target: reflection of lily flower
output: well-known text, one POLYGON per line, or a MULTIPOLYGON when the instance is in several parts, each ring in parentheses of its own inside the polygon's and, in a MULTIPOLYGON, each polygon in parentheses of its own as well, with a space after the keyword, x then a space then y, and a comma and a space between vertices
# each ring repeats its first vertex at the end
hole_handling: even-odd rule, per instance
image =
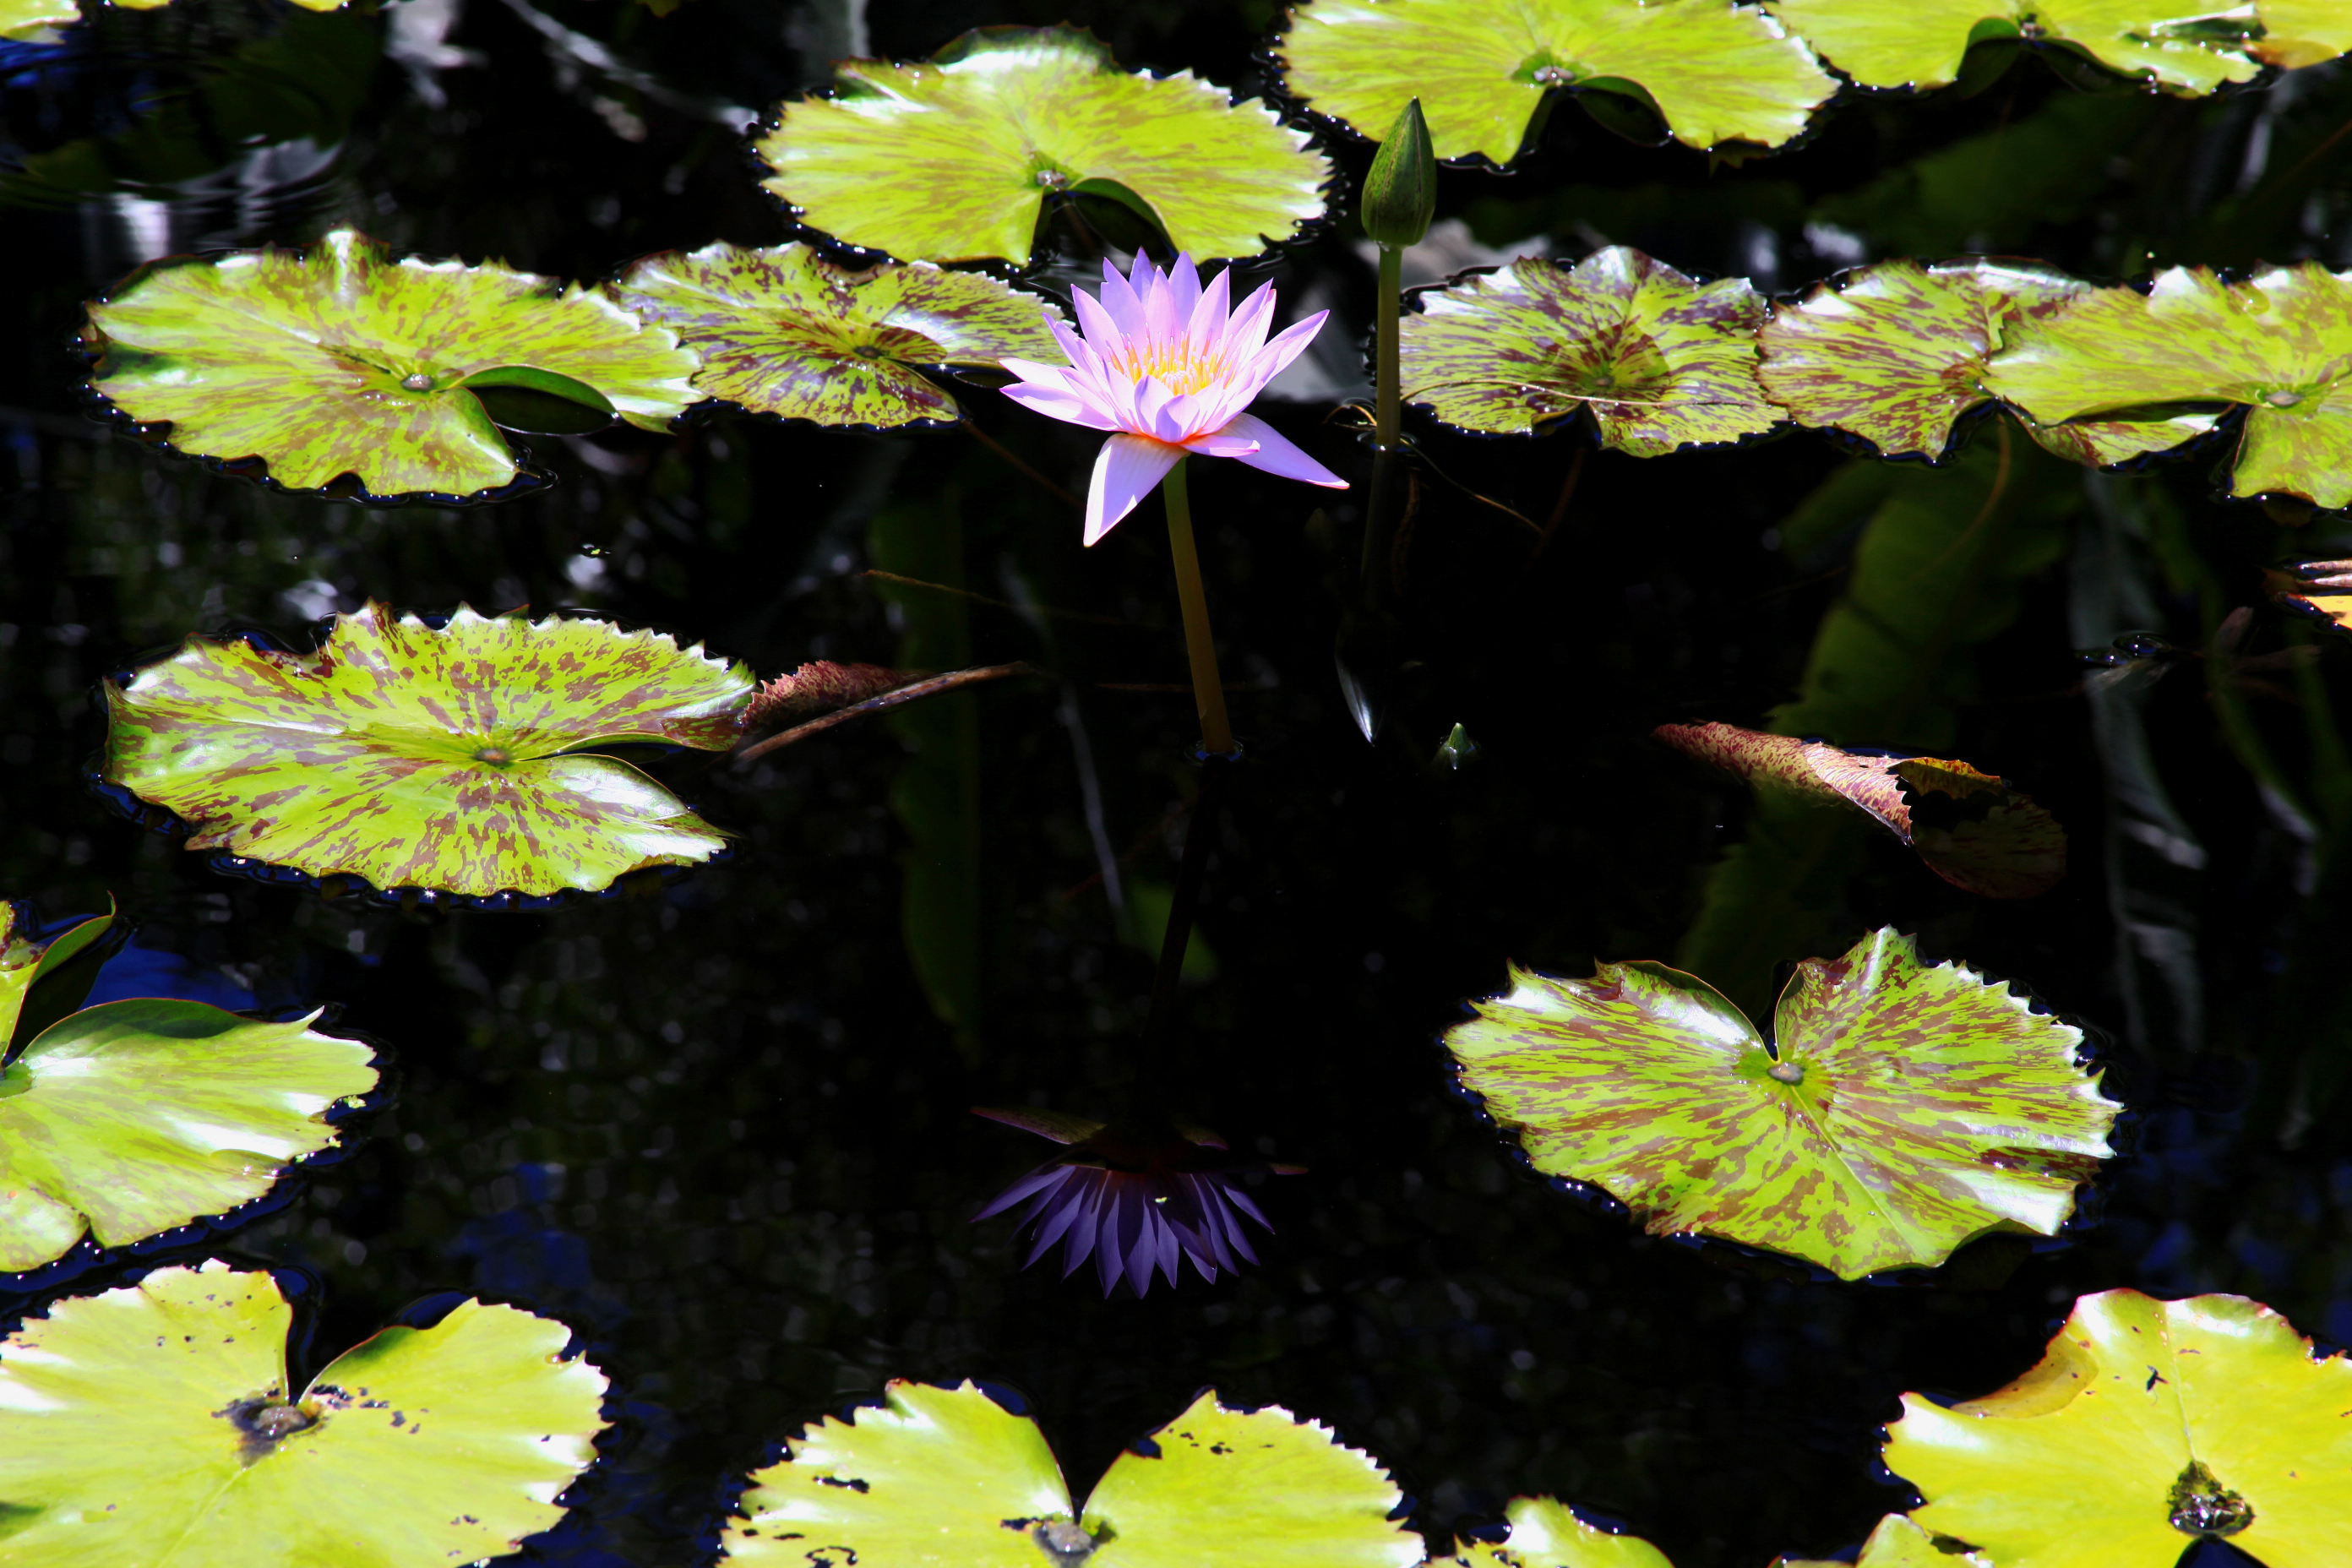
POLYGON ((1084 543, 1094 545, 1190 452, 1234 458, 1279 475, 1337 489, 1347 484, 1244 409, 1272 379, 1305 349, 1328 315, 1319 311, 1266 341, 1275 303, 1271 284, 1260 287, 1236 311, 1230 309, 1228 270, 1202 288, 1191 258, 1182 255, 1164 277, 1139 252, 1129 279, 1106 261, 1100 299, 1072 290, 1084 338, 1056 321, 1046 322, 1070 361, 1067 368, 1010 357, 1000 363, 1021 379, 1003 389, 1005 396, 1054 418, 1113 433, 1097 455, 1087 498, 1084 543))
POLYGON ((974 1219, 990 1218, 1026 1201, 1022 1223, 1037 1226, 1024 1268, 1061 1244, 1066 1278, 1092 1255, 1107 1297, 1123 1276, 1139 1297, 1149 1291, 1155 1271, 1175 1284, 1180 1256, 1188 1257, 1206 1281, 1257 1260, 1243 1232, 1243 1216, 1271 1232, 1272 1226, 1234 1179, 1247 1170, 1295 1174, 1304 1168, 1234 1156, 1214 1134, 1151 1120, 1109 1124, 1049 1111, 976 1109, 976 1113, 1069 1145, 1065 1152, 1003 1190, 974 1219))

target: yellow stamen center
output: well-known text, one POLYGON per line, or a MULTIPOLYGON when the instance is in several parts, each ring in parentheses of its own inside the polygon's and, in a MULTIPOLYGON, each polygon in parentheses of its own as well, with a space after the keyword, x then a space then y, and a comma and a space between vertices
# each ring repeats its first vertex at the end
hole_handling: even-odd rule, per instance
POLYGON ((1201 352, 1187 337, 1172 341, 1134 344, 1108 361, 1111 367, 1139 381, 1146 376, 1155 377, 1174 395, 1183 395, 1196 393, 1229 379, 1230 370, 1223 354, 1211 355, 1201 352))

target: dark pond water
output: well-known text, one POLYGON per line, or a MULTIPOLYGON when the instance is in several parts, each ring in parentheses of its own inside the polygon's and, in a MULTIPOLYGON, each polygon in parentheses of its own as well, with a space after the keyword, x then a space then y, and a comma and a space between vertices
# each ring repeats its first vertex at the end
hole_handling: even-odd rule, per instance
MULTIPOLYGON (((68 342, 79 300, 152 256, 362 226, 400 247, 595 278, 647 251, 788 233, 750 177, 737 129, 854 42, 907 57, 982 22, 1086 22, 1131 63, 1256 85, 1267 5, 876 0, 868 9, 694 0, 668 18, 593 0, 407 0, 373 16, 189 0, 163 12, 105 15, 68 45, 0 52, 1 268, 0 890, 58 918, 118 898, 139 929, 100 984, 270 1008, 324 1001, 398 1057, 398 1100, 285 1206, 195 1250, 310 1270, 327 1354, 435 1290, 515 1300, 576 1324, 613 1381, 620 1425, 548 1559, 669 1565, 697 1561, 727 1482, 801 1423, 903 1377, 1002 1379, 1034 1397, 1078 1489, 1202 1385, 1321 1417, 1394 1467, 1433 1532, 1540 1489, 1623 1519, 1693 1568, 1849 1547, 1907 1495, 1876 1468, 1877 1429, 1904 1389, 1982 1394, 2023 1371, 2079 1292, 2250 1293, 2326 1340, 2352 1340, 2352 1034, 2340 984, 2352 922, 2345 648, 2266 605, 2265 566, 2352 552, 2352 526, 2212 500, 2213 447, 2141 476, 2086 476, 1982 425, 1959 462, 1878 467, 1814 436, 1645 462, 1551 440, 1430 439, 1443 469, 1552 532, 1433 484, 1409 542, 1408 670, 1380 745, 1358 736, 1333 679, 1334 569, 1355 517, 1309 518, 1322 494, 1221 463, 1193 479, 1235 718, 1247 744, 1209 874, 1198 962, 1159 1060, 1183 1110, 1312 1172, 1256 1189, 1278 1229, 1253 1273, 1124 1300, 1016 1266, 1009 1222, 969 1218, 1045 1146, 967 1113, 975 1102, 1111 1110, 1132 1078, 1151 959, 1120 934, 1102 863, 1139 907, 1171 885, 1193 733, 1169 573, 1152 513, 1082 552, 1076 510, 961 431, 887 438, 732 420, 534 445, 558 486, 497 509, 374 510, 275 494, 153 454, 81 416, 68 342), (197 631, 304 629, 373 595, 415 609, 583 606, 686 634, 772 674, 814 656, 929 666, 1027 658, 1057 672, 800 744, 750 771, 654 763, 740 847, 724 865, 546 914, 416 911, 224 876, 86 790, 100 677, 197 631), (2131 1110, 2131 1148, 2060 1246, 1984 1242, 1930 1279, 1850 1287, 1723 1248, 1656 1240, 1544 1184, 1450 1088, 1437 1033, 1517 961, 1580 975, 1596 958, 1683 955, 1747 989, 1883 921, 2024 989, 2093 1033, 2131 1110), (1751 829, 1746 795, 1646 738, 1664 721, 1758 721, 1794 699, 1801 730, 1967 759, 2019 782, 2068 826, 2070 875, 2041 900, 1990 903, 1945 886, 1883 835, 1782 844, 1714 870, 1751 829), (2076 654, 2133 630, 2177 647, 2095 691, 2076 654), (2317 645, 2311 666, 2203 657, 2216 626, 2253 605, 2242 656, 2317 645), (1428 762, 1456 722, 1479 748, 1458 772, 1428 762), (880 584, 867 569, 964 586, 974 599, 880 584)), ((2352 258, 2352 73, 2327 67, 2210 102, 2081 92, 2031 58, 1977 97, 1848 103, 1798 151, 1732 167, 1621 139, 1567 105, 1519 174, 1445 176, 1456 267, 1527 238, 1571 256, 1606 239, 1785 291, 1865 257, 1996 250, 2112 279, 2156 264, 2352 258)), ((1324 408, 1355 379, 1372 276, 1343 226, 1280 258, 1284 297, 1339 311, 1310 399, 1261 411, 1351 474, 1365 461, 1324 408)), ((1078 485, 1095 439, 971 393, 980 426, 1047 477, 1078 485)))

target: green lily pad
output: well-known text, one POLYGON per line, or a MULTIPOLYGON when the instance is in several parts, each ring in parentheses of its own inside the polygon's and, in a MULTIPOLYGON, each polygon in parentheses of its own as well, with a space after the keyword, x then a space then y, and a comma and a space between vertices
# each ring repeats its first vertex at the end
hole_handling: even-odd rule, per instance
POLYGON ((1199 258, 1254 256, 1322 216, 1330 164, 1262 102, 1232 103, 1225 90, 1182 72, 1165 79, 1121 71, 1106 46, 1081 28, 983 27, 953 41, 929 62, 840 61, 835 95, 788 104, 754 146, 774 174, 761 183, 815 227, 841 240, 910 260, 1030 259, 1046 197, 1093 194, 1150 213, 1174 248, 1199 258))
POLYGON ((562 1517, 557 1495, 593 1461, 605 1379, 584 1361, 564 1356, 569 1329, 513 1308, 466 1301, 431 1329, 387 1328, 329 1364, 299 1397, 290 1397, 286 1349, 292 1314, 269 1272, 238 1272, 217 1261, 151 1272, 136 1285, 58 1303, 0 1344, 0 1559, 43 1568, 257 1568, 257 1564, 368 1563, 373 1568, 440 1568, 503 1555, 562 1517))
POLYGON ((2352 503, 2352 279, 2309 261, 2289 268, 2267 268, 2240 284, 2227 284, 2209 269, 2175 268, 2159 274, 2146 296, 2132 289, 2100 289, 2048 319, 2021 321, 1989 365, 1986 386, 2046 424, 2147 405, 2210 400, 2249 405, 2231 481, 2233 494, 2289 494, 2330 509, 2352 503))
POLYGON ((1481 155, 1496 163, 1509 163, 1539 129, 1545 100, 1558 89, 1578 89, 1647 96, 1677 140, 1699 149, 1736 141, 1776 148, 1797 135, 1837 87, 1805 46, 1759 10, 1706 0, 1526 0, 1505 6, 1484 0, 1313 0, 1297 6, 1277 48, 1290 91, 1367 137, 1383 137, 1412 99, 1420 98, 1437 157, 1448 160, 1481 155))
POLYGON ((258 461, 277 486, 299 491, 356 480, 357 499, 382 501, 421 496, 475 500, 529 479, 472 386, 524 384, 541 391, 583 386, 633 425, 658 430, 699 395, 688 383, 698 362, 664 327, 645 325, 603 293, 488 263, 476 267, 400 258, 355 231, 336 230, 307 252, 269 248, 163 266, 136 275, 118 293, 89 306, 84 343, 100 355, 93 388, 139 425, 167 425, 176 450, 240 467, 258 461))
POLYGON ((2158 0, 1773 0, 1770 9, 1827 60, 1864 87, 1931 89, 1956 80, 1972 36, 2018 36, 2072 47, 2122 75, 2143 78, 2186 96, 2210 93, 2227 82, 2249 81, 2263 68, 2245 45, 2256 29, 2251 3, 2175 9, 2158 0))
POLYGON ((725 841, 666 789, 625 763, 583 751, 635 742, 721 751, 738 740, 756 682, 749 671, 658 634, 583 618, 485 617, 463 607, 440 628, 373 603, 337 618, 319 652, 301 655, 200 637, 105 690, 110 720, 102 777, 178 816, 194 831, 187 846, 285 867, 315 878, 352 876, 383 889, 415 887, 472 897, 598 890, 640 868, 701 863, 725 841))
POLYGON ((1631 1535, 1615 1533, 1586 1522, 1569 1507, 1548 1496, 1515 1498, 1505 1510, 1508 1531, 1503 1542, 1469 1541, 1459 1543, 1452 1561, 1467 1568, 1673 1568, 1668 1557, 1647 1541, 1631 1535))
POLYGON ((0 1272, 21 1273, 61 1258, 88 1234, 99 1247, 121 1247, 236 1207, 268 1194, 288 1166, 338 1142, 330 1113, 374 1089, 379 1079, 367 1045, 312 1031, 316 1016, 281 1023, 255 1020, 191 1001, 144 998, 110 1002, 78 1011, 43 1032, 0 1073, 0 1272))
POLYGON ((1746 279, 1731 278, 1703 285, 1630 247, 1610 246, 1570 268, 1531 258, 1417 295, 1420 310, 1401 323, 1401 394, 1451 426, 1482 433, 1528 434, 1589 408, 1607 446, 1647 458, 1689 445, 1729 442, 1769 429, 1782 417, 1756 380, 1756 333, 1766 319, 1767 304, 1746 279))
POLYGON ((1948 1549, 1905 1515, 1885 1516, 1865 1542, 1858 1560, 1851 1566, 1839 1562, 1782 1558, 1773 1568, 1996 1568, 1991 1560, 1974 1551, 1948 1549))
POLYGON ((31 39, 48 28, 75 25, 80 18, 77 0, 0 0, 0 40, 21 41, 31 39))
MULTIPOLYGON (((1991 399, 1982 384, 1987 362, 2016 321, 2053 316, 2095 289, 2076 279, 2034 265, 1978 258, 1929 265, 1897 259, 1860 268, 1835 285, 1820 283, 1803 301, 1778 310, 1759 333, 1759 379, 1767 393, 1801 426, 1839 428, 1869 440, 1885 456, 1943 457, 1958 417, 1991 399)), ((2103 466, 2168 448, 2210 431, 2217 415, 2168 413, 2153 418, 2026 427, 2045 447, 2071 459, 2103 466)))
POLYGON ((113 921, 112 913, 85 920, 48 941, 37 941, 19 929, 26 922, 23 910, 15 902, 0 900, 0 1059, 5 1058, 11 1044, 28 993, 37 980, 57 971, 108 931, 113 921))
POLYGON ((2276 1311, 2241 1296, 2210 1295, 2167 1302, 2121 1289, 2079 1299, 2039 1365, 2000 1392, 1948 1408, 1914 1393, 1903 1395, 1904 1415, 1889 1428, 1885 1462, 1928 1500, 1910 1516, 1924 1530, 1964 1542, 2003 1568, 2172 1568, 2194 1538, 2220 1537, 2270 1568, 2331 1568, 2352 1560, 2352 1360, 2341 1352, 2321 1359, 2276 1311))
POLYGON ((690 254, 669 253, 637 263, 616 285, 617 297, 644 320, 668 327, 703 362, 693 381, 699 392, 755 412, 828 425, 889 427, 962 417, 955 397, 916 367, 944 365, 994 367, 1008 355, 1059 364, 1065 359, 1046 323, 1062 318, 1053 305, 978 273, 944 271, 929 264, 887 265, 859 270, 835 266, 802 243, 753 250, 721 242, 690 254))
POLYGON ((1849 1279, 1896 1267, 1936 1266, 1964 1242, 1994 1230, 2053 1235, 2073 1210, 2074 1189, 2112 1152, 2104 1139, 2119 1109, 2075 1061, 2081 1032, 1957 964, 1923 965, 1912 939, 1883 928, 1836 961, 1804 961, 1778 1002, 1771 1047, 1735 1006, 1698 979, 1654 962, 1602 963, 1590 981, 1558 979, 1513 967, 1511 991, 1476 1005, 1477 1016, 1446 1032, 1460 1078, 1544 1173, 1595 1184, 1628 1205, 1654 1234, 1699 1232, 1801 1258, 1849 1279))
POLYGON ((2352 50, 2352 14, 2337 0, 2256 0, 2257 13, 2263 26, 2263 35, 2252 46, 2253 52, 2264 61, 2287 68, 2298 68, 2322 63, 2352 50))
POLYGON ((1389 1519, 1402 1495, 1373 1460, 1276 1406, 1236 1411, 1205 1391, 1185 1413, 1118 1457, 1080 1511, 1034 1418, 1008 1411, 970 1381, 951 1389, 893 1380, 879 1408, 856 1409, 849 1422, 828 1417, 787 1443, 790 1459, 757 1472, 722 1540, 725 1558, 749 1565, 802 1568, 820 1560, 897 1568, 1028 1568, 1084 1561, 1089 1568, 1203 1568, 1203 1564, 1248 1563, 1251 1568, 1413 1568, 1423 1558, 1420 1538, 1389 1519))
POLYGON ((1735 773, 1762 789, 1858 808, 1884 826, 1942 879, 1972 892, 1993 898, 2028 898, 2045 892, 2063 876, 2067 840, 2056 820, 2022 793, 1962 762, 1852 752, 1828 744, 1717 723, 1659 726, 1653 734, 1689 754, 1735 773))

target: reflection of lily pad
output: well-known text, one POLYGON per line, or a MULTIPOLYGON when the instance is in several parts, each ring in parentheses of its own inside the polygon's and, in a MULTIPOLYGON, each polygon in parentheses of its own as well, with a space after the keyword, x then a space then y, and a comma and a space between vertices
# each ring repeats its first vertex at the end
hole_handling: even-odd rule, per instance
POLYGON ((1259 102, 1230 103, 1227 92, 1184 72, 1164 79, 1121 71, 1105 46, 1085 30, 987 27, 956 39, 930 61, 906 64, 857 60, 838 63, 836 95, 788 104, 756 148, 774 174, 762 184, 818 228, 845 242, 909 259, 1003 258, 1026 263, 1047 196, 1093 195, 1148 207, 1176 248, 1200 258, 1253 256, 1322 215, 1329 163, 1259 102))
POLYGON ((1912 939, 1882 929, 1836 961, 1806 960, 1779 1001, 1770 1048, 1735 1006, 1698 979, 1655 963, 1601 963, 1591 981, 1557 979, 1514 968, 1512 988, 1446 1034, 1462 1079, 1544 1173, 1595 1184, 1635 1209, 1652 1233, 1702 1232, 1806 1258, 1850 1279, 1887 1268, 1937 1265, 1968 1239, 1995 1230, 2053 1234, 2073 1210, 2074 1189, 2112 1152, 2103 1138, 2118 1109, 2074 1061, 2081 1033, 1958 965, 1921 963, 1912 939))
POLYGON ((2248 405, 2248 413, 2231 483, 2237 495, 2281 492, 2332 508, 2352 503, 2352 279, 2308 261, 2291 268, 2267 268, 2242 283, 2226 284, 2210 270, 2173 268, 2158 276, 2147 296, 2130 289, 2100 289, 2050 319, 2021 321, 1990 365, 1986 385, 2046 424, 2148 404, 2210 400, 2248 405))
POLYGON ((2174 6, 2160 0, 1773 0, 1772 11, 1825 58, 1864 87, 1940 87, 1956 79, 1974 30, 1988 23, 2000 29, 1976 36, 2027 36, 2047 44, 2070 46, 2115 70, 2188 94, 2210 93, 2224 83, 2249 80, 2262 68, 2243 46, 2252 20, 2250 4, 2174 6))
POLYGON ((1905 1394, 1903 1417, 1890 1427, 1885 1462, 1928 1500, 1910 1516, 1926 1531, 1969 1543, 2002 1568, 2171 1568, 2196 1537, 2220 1537, 2270 1568, 2338 1568, 2352 1558, 2352 1359, 2340 1352, 2322 1360, 2277 1312, 2240 1296, 2210 1295, 2167 1302, 2121 1289, 2079 1299, 2039 1365, 1994 1394, 1948 1407, 1917 1394, 1905 1394))
POLYGON ((1417 296, 1421 309, 1401 323, 1402 395, 1455 427, 1487 433, 1527 433, 1590 407, 1605 444, 1639 456, 1658 456, 1683 445, 1727 442, 1768 429, 1781 417, 1757 383, 1755 334, 1766 317, 1765 301, 1744 279, 1703 285, 1632 248, 1611 246, 1569 268, 1531 258, 1417 296))
MULTIPOLYGON (((1803 301, 1780 310, 1761 329, 1759 381, 1799 425, 1843 429, 1872 441, 1884 455, 1942 456, 1959 416, 1991 398, 1980 383, 1988 359, 2018 319, 2049 317, 2094 289, 2089 285, 2048 268, 2021 263, 1975 259, 1929 265, 1897 259, 1861 268, 1835 285, 1819 284, 1803 301)), ((2074 460, 2106 464, 2178 445, 2212 428, 2210 415, 2168 415, 2151 419, 2028 428, 2046 447, 2074 460)))
POLYGON ((1297 6, 1278 48, 1290 90, 1367 136, 1383 137, 1410 100, 1420 98, 1438 158, 1482 155, 1500 164, 1517 156, 1548 94, 1563 87, 1647 94, 1677 140, 1699 148, 1736 140, 1776 147, 1794 137, 1836 87, 1803 45, 1759 10, 1706 0, 1314 0, 1297 6))
MULTIPOLYGON (((1937 1543, 1937 1540, 1904 1515, 1889 1515, 1883 1518, 1863 1547, 1862 1553, 1851 1568, 1995 1568, 1990 1559, 1974 1552, 1937 1543)), ((1782 1558, 1773 1568, 1849 1568, 1842 1563, 1782 1558)))
POLYGON ((417 887, 471 896, 600 889, 635 868, 705 861, 724 840, 660 785, 620 761, 580 753, 588 747, 644 742, 719 751, 735 742, 755 684, 750 672, 658 635, 581 618, 485 617, 463 607, 440 629, 373 603, 336 621, 317 654, 276 652, 247 642, 192 638, 175 654, 106 688, 110 722, 102 775, 190 825, 190 848, 218 850, 320 877, 351 875, 382 889, 417 887))
POLYGON ((2066 843, 2063 832, 2049 813, 2001 781, 1962 762, 1855 753, 1822 742, 1711 723, 1661 726, 1653 733, 1675 748, 1741 775, 1760 789, 1774 789, 1824 802, 1852 804, 1885 826, 1943 879, 1970 891, 1995 898, 2029 898, 2048 890, 2064 873, 2066 843))
POLYGON ((0 1345, 0 1559, 46 1568, 257 1568, 257 1564, 366 1563, 374 1568, 439 1568, 503 1555, 562 1516, 555 1497, 591 1463, 605 1380, 584 1361, 565 1358, 566 1327, 511 1308, 466 1301, 431 1329, 388 1328, 330 1363, 299 1397, 289 1397, 286 1344, 292 1315, 269 1272, 237 1272, 217 1261, 151 1272, 136 1285, 58 1303, 0 1345))
POLYGON ((2319 64, 2352 50, 2352 10, 2337 0, 2257 0, 2257 12, 2263 26, 2263 36, 2252 45, 2252 52, 2267 62, 2292 68, 2319 64))
POLYGON ((803 244, 758 250, 720 243, 688 255, 668 254, 640 261, 617 284, 618 297, 644 319, 671 328, 703 361, 694 381, 698 391, 753 411, 829 425, 889 426, 961 416, 953 395, 913 367, 948 365, 994 367, 1006 355, 1062 363, 1063 356, 1045 322, 1060 313, 1039 298, 1015 291, 982 274, 945 271, 927 264, 887 265, 861 271, 837 267, 803 244))
POLYGON ((1231 1410, 1207 1391, 1185 1413, 1116 1459, 1081 1511, 1075 1507, 1034 1419, 1009 1412, 971 1382, 950 1389, 894 1380, 880 1407, 855 1410, 851 1422, 827 1418, 787 1444, 791 1458, 757 1473, 724 1537, 725 1556, 744 1564, 800 1568, 820 1559, 894 1568, 1028 1568, 1084 1561, 1088 1568, 1200 1568, 1202 1563, 1243 1563, 1254 1568, 1411 1568, 1423 1557, 1419 1538, 1389 1519, 1402 1495, 1373 1460, 1276 1406, 1231 1410))
POLYGON ((1507 1537, 1501 1541, 1467 1541, 1459 1544, 1451 1561, 1466 1568, 1673 1568, 1665 1555, 1648 1542, 1636 1536, 1612 1532, 1585 1521, 1567 1506, 1548 1496, 1516 1498, 1507 1507, 1507 1537))
POLYGON ((6 1056, 29 990, 39 978, 53 973, 104 934, 112 925, 111 914, 85 920, 47 941, 39 941, 21 930, 26 919, 23 910, 14 902, 0 901, 0 1058, 6 1056))
POLYGON ((369 1047, 312 1031, 312 1018, 279 1023, 252 1020, 198 1002, 132 998, 86 1008, 47 1028, 0 1075, 0 1272, 23 1272, 63 1258, 87 1233, 101 1247, 123 1246, 236 1207, 267 1194, 287 1166, 337 1142, 329 1113, 377 1085, 369 1047))
POLYGON ((258 458, 274 482, 296 490, 326 487, 351 474, 369 500, 419 494, 473 499, 516 482, 522 470, 475 389, 520 385, 657 430, 698 395, 688 383, 697 363, 664 328, 645 325, 604 295, 488 263, 475 267, 399 258, 361 235, 341 229, 305 253, 269 249, 158 267, 89 309, 88 345, 102 353, 93 386, 133 422, 169 425, 175 449, 235 464, 258 458))

